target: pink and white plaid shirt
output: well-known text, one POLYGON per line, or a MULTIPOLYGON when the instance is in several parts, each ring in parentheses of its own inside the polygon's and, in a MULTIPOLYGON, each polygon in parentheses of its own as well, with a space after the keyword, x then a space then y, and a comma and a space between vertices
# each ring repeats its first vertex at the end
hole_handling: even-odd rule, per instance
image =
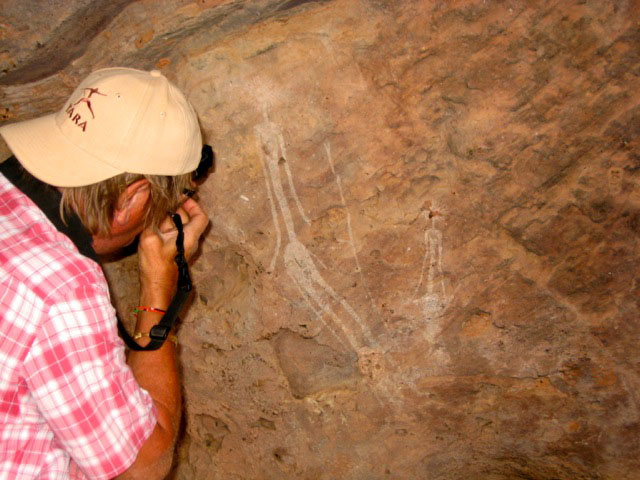
POLYGON ((156 411, 149 394, 139 386, 125 361, 124 346, 116 332, 116 318, 109 296, 107 284, 99 265, 79 254, 73 243, 56 229, 31 200, 0 175, 0 479, 53 479, 84 478, 109 479, 126 470, 134 461, 140 448, 156 426, 156 411))

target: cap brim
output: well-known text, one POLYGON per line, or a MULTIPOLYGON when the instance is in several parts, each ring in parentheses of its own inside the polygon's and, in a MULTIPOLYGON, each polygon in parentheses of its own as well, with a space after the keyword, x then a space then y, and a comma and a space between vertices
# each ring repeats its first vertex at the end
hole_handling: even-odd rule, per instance
POLYGON ((93 184, 123 173, 76 146, 68 140, 60 131, 55 120, 55 113, 45 116, 0 127, 0 132, 11 150, 26 170, 34 176, 44 182, 57 187, 75 187, 93 184))

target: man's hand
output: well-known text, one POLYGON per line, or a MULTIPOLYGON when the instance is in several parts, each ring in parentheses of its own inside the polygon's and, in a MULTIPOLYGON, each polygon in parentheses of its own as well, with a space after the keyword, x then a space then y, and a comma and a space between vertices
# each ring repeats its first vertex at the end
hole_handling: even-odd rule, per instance
MULTIPOLYGON (((169 301, 175 290, 177 275, 177 267, 175 262, 177 230, 171 219, 167 217, 156 232, 153 228, 144 229, 140 237, 138 250, 139 260, 141 295, 150 302, 157 301, 165 303, 162 299, 168 296, 169 301)), ((199 240, 209 221, 208 217, 195 200, 188 197, 177 212, 181 217, 183 224, 185 256, 188 261, 197 250, 199 240)), ((167 305, 155 307, 164 309, 167 305)))

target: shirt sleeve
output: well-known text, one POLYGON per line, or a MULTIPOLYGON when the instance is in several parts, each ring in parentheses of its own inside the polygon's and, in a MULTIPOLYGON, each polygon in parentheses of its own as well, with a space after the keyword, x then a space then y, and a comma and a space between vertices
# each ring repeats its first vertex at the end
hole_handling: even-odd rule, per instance
POLYGON ((64 296, 64 300, 52 305, 23 367, 26 382, 35 401, 57 440, 88 478, 107 479, 122 473, 134 462, 138 452, 155 427, 157 413, 150 395, 139 386, 126 362, 123 343, 117 335, 115 312, 110 302, 106 285, 89 285, 76 288, 64 296))

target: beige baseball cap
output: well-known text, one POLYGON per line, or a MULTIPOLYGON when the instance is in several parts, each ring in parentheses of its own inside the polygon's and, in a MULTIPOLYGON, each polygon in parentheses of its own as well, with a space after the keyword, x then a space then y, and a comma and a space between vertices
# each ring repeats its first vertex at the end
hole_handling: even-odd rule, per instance
POLYGON ((174 176, 196 170, 201 156, 202 138, 195 111, 183 94, 157 70, 149 72, 126 68, 109 68, 93 72, 80 84, 59 112, 41 117, 0 127, 0 133, 25 169, 43 182, 60 187, 72 187, 93 184, 125 172, 174 176))

